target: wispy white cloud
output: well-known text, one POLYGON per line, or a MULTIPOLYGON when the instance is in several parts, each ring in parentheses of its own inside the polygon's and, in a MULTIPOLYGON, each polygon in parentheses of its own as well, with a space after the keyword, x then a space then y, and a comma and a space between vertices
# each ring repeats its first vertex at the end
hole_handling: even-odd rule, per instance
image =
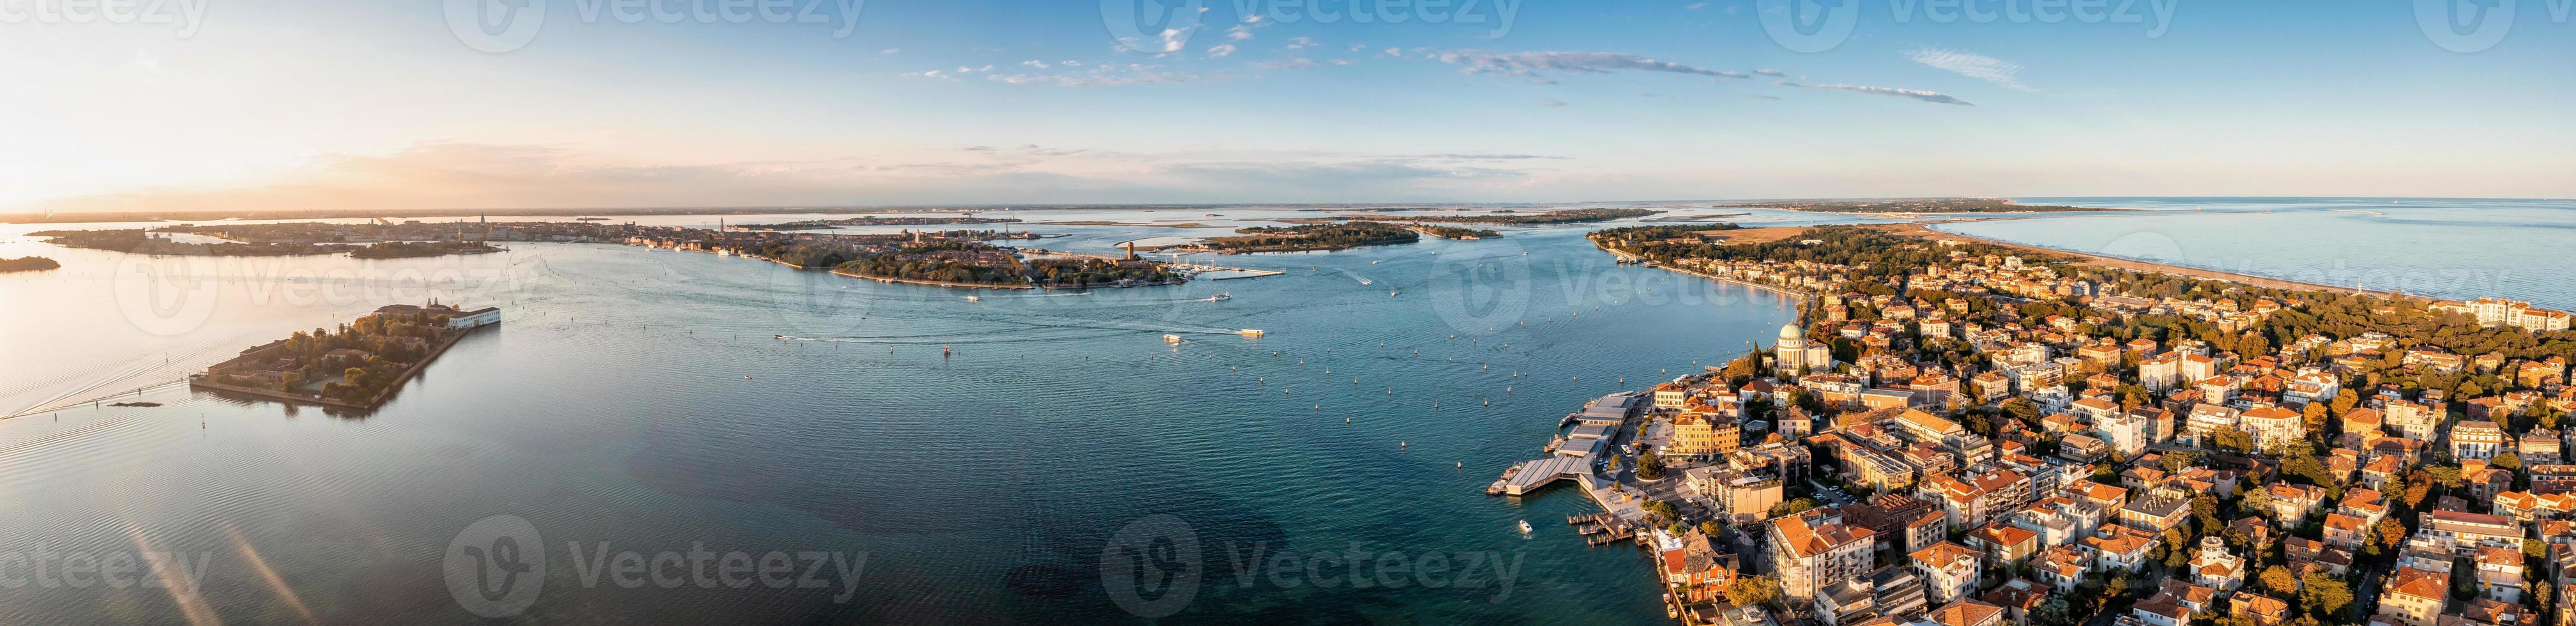
POLYGON ((1707 2, 1699 2, 1691 4, 1682 7, 1686 10, 1696 10, 1706 8, 1710 4, 1707 2))
POLYGON ((1785 73, 1778 70, 1770 69, 1758 69, 1753 72, 1754 74, 1766 76, 1779 77, 1786 77, 1785 73))
POLYGON ((1230 44, 1221 44, 1208 48, 1206 52, 1209 57, 1224 57, 1233 53, 1237 50, 1237 46, 1230 44))
POLYGON ((1270 70, 1310 69, 1319 66, 1316 61, 1306 58, 1293 58, 1289 59, 1256 62, 1251 64, 1254 69, 1270 70))
POLYGON ((1811 84, 1799 81, 1782 80, 1774 82, 1779 85, 1817 89, 1844 91, 1901 97, 1932 103, 1968 106, 1974 106, 1973 104, 1948 95, 1932 91, 1887 87, 1840 84, 1811 84))
POLYGON ((1660 72, 1723 77, 1730 73, 1683 64, 1663 61, 1632 54, 1604 52, 1547 51, 1509 53, 1481 51, 1452 51, 1434 54, 1433 58, 1443 62, 1464 65, 1467 73, 1534 76, 1546 73, 1610 73, 1620 71, 1660 72))
POLYGON ((2020 65, 1972 52, 1929 48, 1924 48, 1905 52, 1907 57, 1920 64, 1984 81, 2016 91, 2032 92, 2036 90, 2020 82, 2017 77, 2020 65))
POLYGON ((985 79, 1007 84, 1040 84, 1070 87, 1110 87, 1136 85, 1186 83, 1224 79, 1228 77, 1165 70, 1161 65, 1129 64, 1110 64, 1050 73, 986 74, 985 79))

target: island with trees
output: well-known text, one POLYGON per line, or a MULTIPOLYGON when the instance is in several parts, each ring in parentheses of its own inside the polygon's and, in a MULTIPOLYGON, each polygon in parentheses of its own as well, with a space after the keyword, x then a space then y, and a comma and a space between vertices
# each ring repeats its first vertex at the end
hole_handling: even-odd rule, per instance
POLYGON ((0 258, 0 273, 10 272, 52 270, 59 267, 59 263, 50 258, 38 256, 17 258, 0 258))
POLYGON ((1379 221, 1348 221, 1348 222, 1246 227, 1235 230, 1243 236, 1209 238, 1200 244, 1201 249, 1227 254, 1340 250, 1354 247, 1413 243, 1419 240, 1420 234, 1411 227, 1379 221))
POLYGON ((1500 233, 1491 229, 1473 229, 1469 228, 1436 224, 1419 224, 1413 227, 1424 234, 1439 238, 1457 240, 1477 240, 1502 237, 1500 233))
POLYGON ((1338 219, 1408 222, 1426 222, 1517 226, 1539 226, 1598 222, 1641 217, 1661 213, 1657 210, 1632 208, 1584 208, 1548 211, 1539 213, 1520 213, 1510 209, 1504 209, 1481 215, 1417 216, 1370 215, 1343 216, 1338 219))
POLYGON ((463 242, 382 242, 351 250, 349 254, 354 258, 375 259, 430 257, 453 255, 485 254, 504 251, 503 249, 482 242, 467 241, 463 242))
POLYGON ((296 332, 287 338, 250 348, 189 378, 192 387, 256 397, 350 409, 372 409, 387 401, 394 391, 463 336, 480 327, 499 323, 499 309, 465 310, 434 302, 423 305, 389 305, 336 328, 296 332))
POLYGON ((848 226, 903 226, 1019 223, 1024 220, 1013 218, 951 217, 903 217, 860 216, 842 219, 808 220, 771 224, 737 224, 729 228, 749 230, 825 230, 848 226))
POLYGON ((211 242, 195 243, 176 241, 164 234, 147 229, 116 229, 112 230, 56 230, 35 232, 31 235, 47 238, 47 243, 67 247, 105 250, 152 255, 203 256, 289 256, 335 254, 354 250, 356 246, 336 244, 211 242))
POLYGON ((2008 198, 1962 197, 1940 198, 1828 199, 1778 200, 1723 204, 1719 207, 1765 208, 1812 212, 1925 214, 1946 213, 2008 213, 2128 211, 2123 209, 2053 205, 2025 205, 2008 198))

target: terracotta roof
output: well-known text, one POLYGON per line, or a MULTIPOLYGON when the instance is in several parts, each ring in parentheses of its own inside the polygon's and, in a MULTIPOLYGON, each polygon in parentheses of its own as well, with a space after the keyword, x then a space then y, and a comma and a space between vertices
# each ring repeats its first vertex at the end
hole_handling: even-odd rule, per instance
POLYGON ((2440 601, 2446 598, 2446 593, 2449 586, 2449 576, 2443 573, 2409 567, 2399 569, 2390 586, 2390 592, 2398 594, 2440 601))
POLYGON ((1946 568, 1961 559, 1967 559, 1972 561, 1980 556, 1977 551, 1949 541, 1940 541, 1926 548, 1914 552, 1909 555, 1912 559, 1935 567, 1946 568))
POLYGON ((1999 606, 1961 599, 1933 611, 1929 617, 1935 622, 1947 626, 1979 626, 2000 620, 2004 609, 1999 606))

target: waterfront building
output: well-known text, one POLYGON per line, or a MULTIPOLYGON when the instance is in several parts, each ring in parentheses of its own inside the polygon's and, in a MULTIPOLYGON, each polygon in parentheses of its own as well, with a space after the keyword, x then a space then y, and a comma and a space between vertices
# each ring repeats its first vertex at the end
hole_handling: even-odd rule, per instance
POLYGON ((1777 338, 1778 342, 1774 348, 1775 370, 1782 375, 1794 375, 1809 371, 1825 370, 1833 364, 1830 347, 1821 345, 1812 345, 1800 327, 1795 324, 1782 326, 1777 338))

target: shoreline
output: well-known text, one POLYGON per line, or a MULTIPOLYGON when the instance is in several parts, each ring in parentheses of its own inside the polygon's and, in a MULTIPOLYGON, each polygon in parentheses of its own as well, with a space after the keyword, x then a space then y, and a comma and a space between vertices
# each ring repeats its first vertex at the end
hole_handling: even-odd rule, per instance
POLYGON ((402 372, 378 394, 369 398, 366 403, 360 404, 312 395, 307 395, 278 390, 237 386, 206 381, 194 373, 186 379, 190 389, 202 388, 220 392, 231 392, 285 402, 367 411, 378 409, 393 398, 419 374, 451 348, 483 327, 474 326, 454 335, 402 372))
POLYGON ((1928 227, 1935 222, 1887 225, 1901 228, 1896 234, 1914 235, 1937 241, 1951 240, 1986 244, 2044 254, 2073 257, 2078 264, 2094 265, 2131 271, 2162 274, 2205 280, 2234 282, 2259 288, 2369 295, 2394 299, 2443 300, 2435 297, 2391 291, 2332 286, 2285 279, 2190 267, 2012 242, 1939 230, 1928 227))
POLYGON ((1036 285, 1015 285, 968 283, 887 277, 876 276, 835 269, 828 273, 841 276, 870 280, 882 283, 894 283, 957 288, 990 289, 1037 289, 1036 285))

